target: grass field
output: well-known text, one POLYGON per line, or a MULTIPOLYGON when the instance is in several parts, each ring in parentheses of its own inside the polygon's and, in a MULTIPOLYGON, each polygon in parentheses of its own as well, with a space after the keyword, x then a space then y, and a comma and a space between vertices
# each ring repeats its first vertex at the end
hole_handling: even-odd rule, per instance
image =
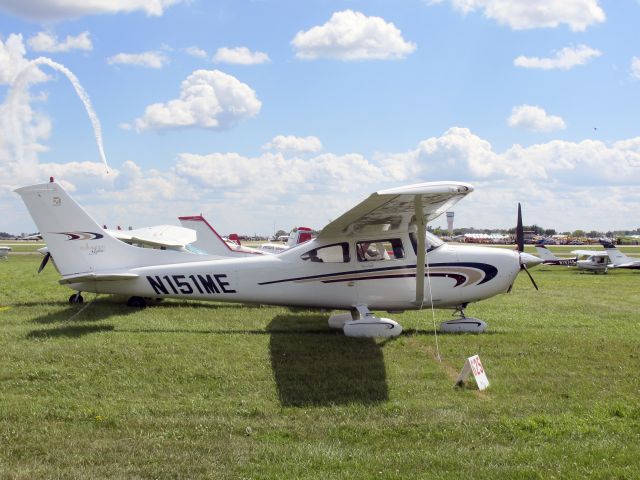
MULTIPOLYGON (((466 313, 488 321, 488 333, 480 335, 437 335, 443 362, 436 361, 436 339, 430 310, 391 315, 406 328, 401 337, 388 341, 348 338, 327 328, 328 313, 195 302, 166 301, 139 312, 126 307, 121 298, 102 296, 80 307, 66 303, 71 291, 58 285, 56 272, 50 267, 36 276, 40 255, 12 255, 0 268, 0 478, 17 479, 48 478, 315 478, 332 479, 390 478, 481 479, 512 478, 640 478, 640 272, 615 270, 606 275, 580 274, 566 267, 536 267, 532 272, 542 291, 536 293, 526 276, 520 276, 512 293, 470 306, 466 313), (471 385, 455 389, 454 381, 466 357, 479 353, 492 386, 480 393, 471 385)), ((436 311, 436 321, 450 319, 450 312, 436 311)))

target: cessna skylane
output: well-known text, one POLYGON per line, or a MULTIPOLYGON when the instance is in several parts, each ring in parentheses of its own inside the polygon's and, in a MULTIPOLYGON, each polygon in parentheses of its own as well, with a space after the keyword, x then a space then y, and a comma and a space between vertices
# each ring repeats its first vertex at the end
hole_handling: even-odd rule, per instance
POLYGON ((149 298, 175 298, 333 309, 349 312, 330 316, 329 326, 342 329, 346 336, 391 337, 401 334, 402 328, 395 320, 374 315, 371 310, 395 312, 429 307, 455 309, 461 318, 440 324, 447 331, 483 331, 486 325, 483 321, 464 317, 467 304, 510 291, 519 272, 535 261, 524 252, 487 247, 448 244, 426 231, 426 225, 474 190, 472 186, 458 182, 434 182, 417 184, 376 192, 323 228, 317 237, 276 255, 254 255, 238 258, 216 259, 183 251, 141 248, 121 242, 99 226, 52 177, 51 182, 17 189, 42 235, 62 277, 59 282, 76 291, 68 300, 72 303, 82 303, 82 292, 126 295, 130 306, 143 307, 149 298))
POLYGON ((636 269, 640 269, 640 260, 633 259, 625 255, 618 249, 615 246, 612 242, 607 240, 601 239, 600 242, 603 246, 607 253, 611 263, 609 265, 610 269, 611 268, 636 269))

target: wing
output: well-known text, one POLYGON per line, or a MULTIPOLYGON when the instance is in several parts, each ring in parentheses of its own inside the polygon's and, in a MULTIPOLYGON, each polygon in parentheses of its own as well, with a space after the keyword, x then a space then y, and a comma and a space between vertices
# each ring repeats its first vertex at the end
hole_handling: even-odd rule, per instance
POLYGON ((167 247, 169 248, 182 247, 196 241, 197 237, 196 232, 192 229, 170 225, 161 225, 157 226, 147 227, 133 230, 106 230, 113 236, 127 243, 136 243, 150 246, 167 247))
POLYGON ((416 198, 421 200, 425 222, 429 222, 448 210, 461 199, 474 190, 471 185, 459 182, 429 182, 380 191, 373 194, 359 204, 330 223, 320 232, 318 238, 327 238, 342 235, 361 230, 370 225, 398 225, 415 215, 416 207, 416 198))
POLYGON ((608 256, 606 252, 603 251, 578 249, 579 250, 573 250, 572 249, 571 254, 579 256, 608 256))

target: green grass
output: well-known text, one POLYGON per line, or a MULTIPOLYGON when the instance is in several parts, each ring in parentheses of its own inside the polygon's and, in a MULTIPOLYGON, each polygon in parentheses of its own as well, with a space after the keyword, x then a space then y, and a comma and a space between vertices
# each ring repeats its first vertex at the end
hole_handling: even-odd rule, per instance
MULTIPOLYGON (((120 297, 102 296, 83 306, 72 306, 65 302, 71 291, 58 285, 52 268, 36 276, 39 255, 16 255, 0 265, 0 478, 436 478, 640 478, 640 358, 639 345, 640 272, 613 271, 606 275, 580 274, 566 267, 537 267, 531 270, 542 291, 536 292, 524 275, 519 278, 512 293, 472 305, 466 313, 489 321, 489 331, 481 335, 437 335, 443 362, 437 362, 431 311, 389 315, 404 325, 406 334, 389 341, 347 338, 326 328, 327 313, 194 302, 166 301, 140 312, 125 307, 120 297), (479 352, 492 386, 484 392, 452 386, 465 358, 479 352)), ((448 311, 436 311, 436 322, 450 318, 448 311)), ((95 297, 85 293, 85 303, 95 297)))

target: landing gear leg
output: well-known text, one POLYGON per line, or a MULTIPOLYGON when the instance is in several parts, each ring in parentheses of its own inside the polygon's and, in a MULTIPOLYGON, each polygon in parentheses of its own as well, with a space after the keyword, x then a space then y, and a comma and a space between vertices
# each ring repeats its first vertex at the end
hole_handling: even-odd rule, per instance
MULTIPOLYGON (((395 321, 387 318, 377 317, 371 312, 366 305, 359 304, 354 307, 351 313, 352 319, 344 323, 343 329, 345 336, 358 337, 366 337, 370 338, 377 337, 397 337, 402 331, 402 327, 395 321)), ((340 320, 345 319, 342 313, 340 320)))
POLYGON ((70 304, 82 304, 84 299, 83 298, 80 291, 71 295, 68 300, 70 304))
POLYGON ((456 308, 454 315, 458 314, 459 318, 458 319, 442 322, 439 329, 441 332, 452 333, 480 333, 484 332, 487 326, 485 322, 476 318, 466 317, 464 311, 468 304, 465 303, 456 308))

